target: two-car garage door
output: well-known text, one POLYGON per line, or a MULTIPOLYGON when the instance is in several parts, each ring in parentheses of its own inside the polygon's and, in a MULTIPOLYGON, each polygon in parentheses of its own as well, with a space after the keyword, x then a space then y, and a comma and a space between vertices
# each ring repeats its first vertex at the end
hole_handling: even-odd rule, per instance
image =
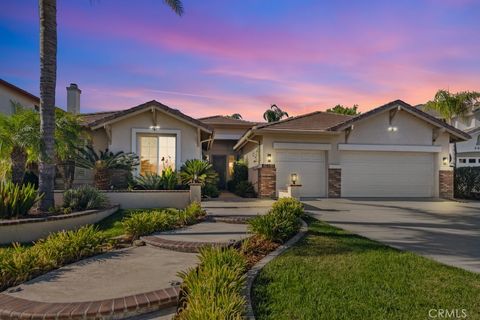
POLYGON ((434 156, 432 153, 410 152, 376 152, 344 151, 340 154, 342 170, 342 197, 434 197, 434 156))

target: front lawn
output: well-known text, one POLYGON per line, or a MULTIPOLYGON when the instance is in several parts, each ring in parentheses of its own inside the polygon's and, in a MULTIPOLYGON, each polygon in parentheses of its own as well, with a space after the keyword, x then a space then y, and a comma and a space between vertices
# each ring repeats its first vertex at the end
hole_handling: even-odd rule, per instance
MULTIPOLYGON (((267 265, 260 273, 255 282, 254 289, 254 308, 258 319, 425 319, 429 318, 429 309, 459 309, 458 316, 462 316, 461 309, 466 309, 467 319, 480 319, 480 275, 444 265, 414 254, 397 250, 368 239, 346 232, 309 217, 309 234, 293 248, 267 265)), ((430 315, 436 317, 438 311, 433 311, 430 315)))

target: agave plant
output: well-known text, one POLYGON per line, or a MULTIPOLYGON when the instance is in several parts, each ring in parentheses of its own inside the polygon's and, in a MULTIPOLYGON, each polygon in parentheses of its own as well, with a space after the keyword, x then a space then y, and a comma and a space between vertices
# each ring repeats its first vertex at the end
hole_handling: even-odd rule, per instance
POLYGON ((37 191, 32 184, 19 185, 9 181, 7 182, 0 182, 0 218, 17 218, 26 215, 28 212, 41 198, 37 193, 37 191))
POLYGON ((173 190, 177 187, 178 178, 177 174, 172 168, 167 168, 162 171, 161 175, 154 173, 147 173, 136 178, 135 179, 135 187, 139 189, 148 190, 173 190))
POLYGON ((180 172, 180 179, 183 184, 197 183, 201 183, 203 187, 206 183, 216 183, 218 178, 218 174, 214 170, 212 164, 206 161, 197 159, 192 159, 186 161, 182 166, 180 172))
POLYGON ((121 151, 114 153, 108 150, 96 152, 90 145, 82 149, 79 150, 79 155, 76 160, 76 166, 87 169, 93 169, 95 173, 94 174, 95 185, 98 189, 103 190, 108 189, 110 184, 110 176, 109 169, 124 169, 130 171, 134 167, 139 165, 139 157, 133 153, 125 153, 121 151))

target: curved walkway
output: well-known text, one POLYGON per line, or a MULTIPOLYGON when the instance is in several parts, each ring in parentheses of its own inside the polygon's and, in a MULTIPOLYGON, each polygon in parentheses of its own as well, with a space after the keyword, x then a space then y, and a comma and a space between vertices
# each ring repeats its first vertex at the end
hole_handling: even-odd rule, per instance
MULTIPOLYGON (((140 319, 154 319, 159 310, 168 309, 172 313, 177 303, 179 279, 176 273, 195 266, 198 261, 196 253, 200 247, 207 245, 229 246, 240 241, 248 236, 246 220, 256 215, 265 213, 271 207, 271 201, 260 201, 250 200, 245 202, 213 201, 202 204, 207 211, 207 221, 178 230, 160 233, 144 238, 145 242, 150 245, 114 251, 80 261, 53 271, 0 293, 0 319, 117 319, 134 317, 143 314, 140 319), (148 312, 154 312, 153 317, 148 316, 148 312)), ((161 316, 168 318, 169 314, 161 316)))

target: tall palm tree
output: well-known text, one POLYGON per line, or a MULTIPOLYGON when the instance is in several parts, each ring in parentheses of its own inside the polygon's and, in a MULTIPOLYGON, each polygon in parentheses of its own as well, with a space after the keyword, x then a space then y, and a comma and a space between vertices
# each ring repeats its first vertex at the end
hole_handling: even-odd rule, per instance
MULTIPOLYGON (((55 170, 54 150, 55 146, 54 140, 55 132, 55 107, 56 68, 57 42, 56 0, 39 0, 40 36, 40 109, 41 121, 40 126, 41 150, 39 168, 39 192, 44 194, 39 206, 39 211, 45 211, 54 206, 54 199, 53 195, 55 170)), ((181 0, 163 0, 176 14, 181 16, 184 11, 181 0)))
MULTIPOLYGON (((449 124, 453 124, 453 119, 465 119, 466 116, 479 101, 480 97, 480 92, 465 91, 456 93, 451 93, 447 90, 438 90, 434 97, 434 99, 426 103, 424 108, 426 111, 431 110, 436 112, 449 124)), ((457 146, 454 142, 454 166, 456 166, 457 150, 457 146)))
POLYGON ((263 115, 263 118, 269 122, 273 122, 278 121, 285 117, 289 117, 288 113, 280 109, 276 104, 272 104, 269 110, 268 108, 263 115))

